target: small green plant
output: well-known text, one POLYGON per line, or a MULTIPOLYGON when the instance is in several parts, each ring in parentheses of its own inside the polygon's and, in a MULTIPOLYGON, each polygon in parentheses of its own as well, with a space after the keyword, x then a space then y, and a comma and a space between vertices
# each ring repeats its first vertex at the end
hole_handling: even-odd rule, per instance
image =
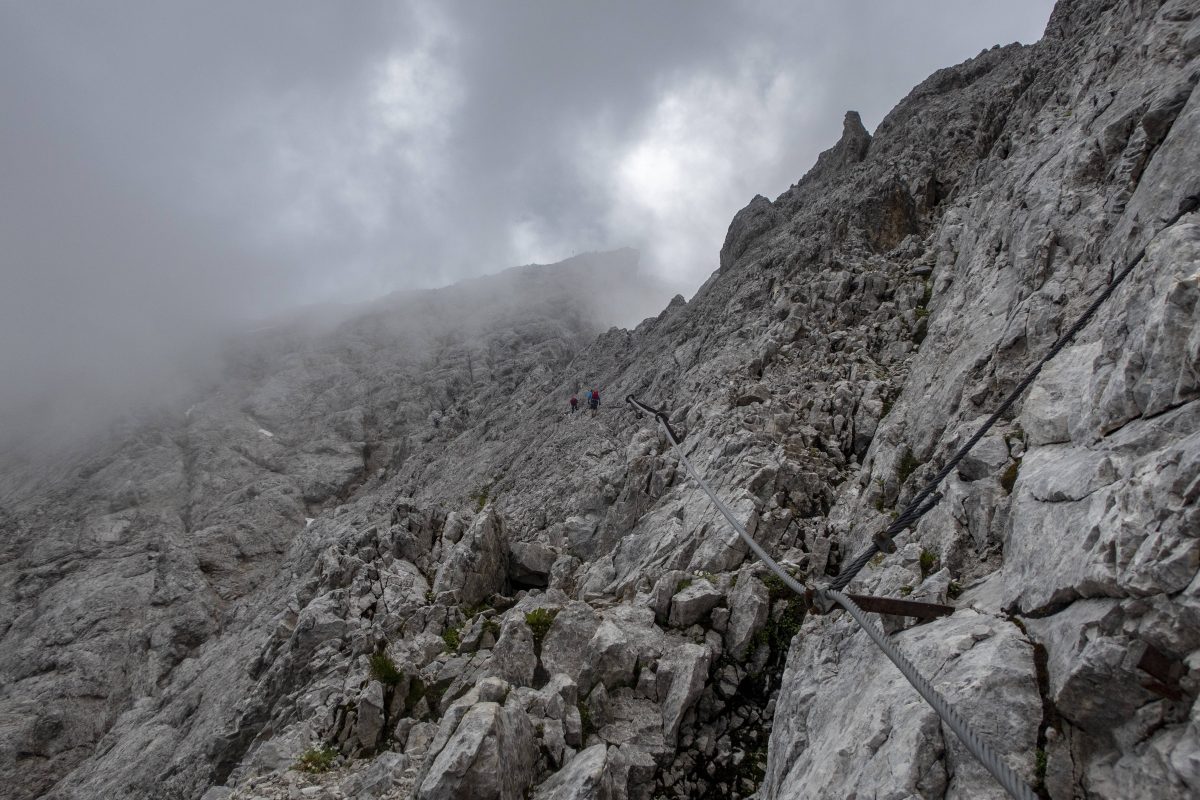
POLYGON ((676 593, 688 588, 694 583, 693 579, 689 578, 685 578, 678 581, 675 592, 676 593))
POLYGON ((379 651, 370 656, 370 676, 386 686, 396 686, 403 680, 404 675, 397 667, 386 651, 379 651))
POLYGON ((913 587, 909 585, 904 585, 899 588, 900 596, 910 596, 913 590, 913 587))
POLYGON ((790 590, 781 578, 772 573, 767 575, 763 579, 763 584, 767 587, 770 599, 775 600, 787 596, 790 590))
POLYGON ((792 639, 799 631, 804 620, 804 609, 803 604, 795 601, 789 601, 783 610, 778 616, 772 615, 761 630, 757 632, 752 640, 752 645, 756 648, 763 644, 767 644, 772 654, 786 653, 792 639))
POLYGON ((470 496, 475 502, 476 506, 476 511, 482 511, 491 498, 491 490, 495 484, 491 481, 482 485, 478 492, 470 496))
POLYGON ((591 715, 590 710, 584 702, 580 701, 577 706, 581 721, 582 735, 585 740, 590 735, 596 731, 591 715))
POLYGON ((1000 484, 1007 494, 1011 494, 1015 486, 1022 460, 1019 457, 1011 462, 1001 475, 1000 480, 1000 484))
POLYGON ((1039 785, 1044 783, 1048 765, 1048 756, 1046 750, 1038 748, 1035 754, 1035 770, 1037 782, 1039 785))
POLYGON ((557 615, 557 611, 544 608, 538 608, 525 614, 525 621, 532 633, 535 645, 539 648, 557 615))
POLYGON ((498 639, 501 632, 501 626, 496 620, 489 618, 483 622, 483 631, 491 634, 493 638, 498 639))
POLYGON ((869 560, 868 564, 872 569, 876 569, 880 567, 886 557, 884 553, 878 553, 869 560))
POLYGON ((301 754, 293 768, 298 771, 316 774, 324 773, 332 769, 333 763, 338 755, 338 751, 329 747, 311 748, 301 754))
POLYGON ((911 450, 906 449, 897 464, 897 471, 896 475, 899 484, 904 484, 907 479, 921 466, 921 462, 914 456, 911 450))
POLYGON ((959 599, 963 591, 963 587, 956 580, 949 583, 947 590, 947 598, 953 600, 959 599))
POLYGON ((456 653, 461 643, 461 625, 448 627, 442 632, 442 637, 448 651, 452 653, 456 653))
POLYGON ((919 564, 921 571, 923 580, 931 573, 936 570, 939 560, 936 554, 926 549, 922 549, 919 559, 919 564))
POLYGON ((706 580, 711 584, 716 585, 718 581, 716 574, 708 571, 697 571, 697 576, 702 578, 706 580))

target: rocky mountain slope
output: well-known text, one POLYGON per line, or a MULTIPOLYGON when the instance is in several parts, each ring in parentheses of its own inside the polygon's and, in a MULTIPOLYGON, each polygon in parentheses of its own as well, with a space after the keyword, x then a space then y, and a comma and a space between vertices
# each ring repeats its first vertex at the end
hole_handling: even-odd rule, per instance
POLYGON ((689 456, 762 543, 804 580, 820 580, 883 528, 1122 266, 1144 247, 1147 256, 1070 348, 1051 362, 1017 406, 943 484, 944 500, 852 586, 855 591, 954 604, 955 614, 933 622, 883 618, 899 645, 1023 776, 1047 798, 1191 797, 1200 790, 1197 668, 1200 664, 1200 223, 1195 212, 1165 225, 1200 187, 1200 4, 1063 0, 1037 45, 996 48, 926 79, 870 135, 852 112, 840 141, 775 202, 758 196, 732 220, 716 273, 689 302, 678 297, 655 318, 594 337, 594 317, 565 290, 548 306, 517 291, 478 316, 459 312, 498 287, 368 313, 325 335, 279 330, 231 355, 232 377, 185 416, 128 429, 113 445, 45 471, 11 470, 4 477, 0 633, 0 773, 18 797, 324 798, 1003 797, 996 785, 845 614, 815 615, 753 561, 682 470, 658 432, 619 403, 627 392, 668 408, 689 456), (592 383, 605 395, 599 414, 567 414, 565 397, 592 383))

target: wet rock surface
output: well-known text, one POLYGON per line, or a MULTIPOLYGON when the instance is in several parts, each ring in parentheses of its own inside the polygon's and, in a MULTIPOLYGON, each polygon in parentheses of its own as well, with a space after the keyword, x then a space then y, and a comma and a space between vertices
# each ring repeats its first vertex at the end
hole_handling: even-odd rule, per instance
POLYGON ((1200 222, 1193 213, 1164 229, 1184 196, 1200 188, 1200 109, 1194 3, 1131 6, 1080 0, 1059 3, 1041 43, 991 49, 922 83, 870 134, 849 114, 841 140, 776 201, 757 197, 733 220, 714 275, 689 302, 680 298, 632 330, 603 327, 585 299, 606 284, 635 283, 628 252, 565 267, 561 284, 537 268, 371 309, 330 330, 280 329, 231 350, 227 381, 184 413, 138 423, 55 463, 5 465, 0 499, 0 779, 20 797, 351 798, 1000 797, 998 788, 845 615, 816 616, 752 559, 652 426, 616 401, 630 392, 666 409, 690 458, 748 530, 802 582, 833 574, 907 503, 1124 263, 1145 247, 1145 261, 943 485, 941 503, 861 574, 851 590, 956 605, 956 614, 932 622, 884 618, 895 640, 1013 767, 1050 798, 1192 797, 1200 788, 1195 669, 1200 665, 1200 424, 1200 222), (598 414, 570 414, 564 400, 584 385, 602 388, 598 414), (493 310, 452 331, 432 323, 481 304, 493 310), (529 287, 550 282, 553 296, 526 303, 529 287))

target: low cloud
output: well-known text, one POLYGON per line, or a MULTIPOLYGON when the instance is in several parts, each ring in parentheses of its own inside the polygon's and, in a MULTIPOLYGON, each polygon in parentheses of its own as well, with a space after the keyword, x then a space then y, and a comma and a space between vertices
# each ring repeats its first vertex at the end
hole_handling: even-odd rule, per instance
POLYGON ((743 2, 699 6, 668 3, 356 3, 351 9, 276 1, 183 6, 138 0, 115 7, 65 0, 0 6, 0 278, 0 424, 18 409, 123 408, 156 393, 149 385, 179 385, 221 337, 306 303, 361 301, 396 289, 430 287, 528 262, 552 262, 583 251, 638 247, 646 269, 688 294, 712 272, 729 217, 756 193, 775 196, 796 180, 837 137, 844 110, 857 108, 870 128, 925 75, 999 42, 1036 40, 1050 12, 1046 1, 994 8, 941 0, 900 4, 743 2))

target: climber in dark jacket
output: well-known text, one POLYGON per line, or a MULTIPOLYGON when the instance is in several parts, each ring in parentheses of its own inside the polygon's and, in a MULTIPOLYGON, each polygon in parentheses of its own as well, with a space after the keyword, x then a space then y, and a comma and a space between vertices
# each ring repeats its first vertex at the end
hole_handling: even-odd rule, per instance
POLYGON ((598 390, 592 389, 589 395, 589 399, 588 401, 589 407, 594 415, 600 404, 600 396, 598 390))
POLYGON ((572 414, 576 413, 578 408, 578 401, 577 396, 573 394, 570 398, 569 402, 571 411, 572 414))

